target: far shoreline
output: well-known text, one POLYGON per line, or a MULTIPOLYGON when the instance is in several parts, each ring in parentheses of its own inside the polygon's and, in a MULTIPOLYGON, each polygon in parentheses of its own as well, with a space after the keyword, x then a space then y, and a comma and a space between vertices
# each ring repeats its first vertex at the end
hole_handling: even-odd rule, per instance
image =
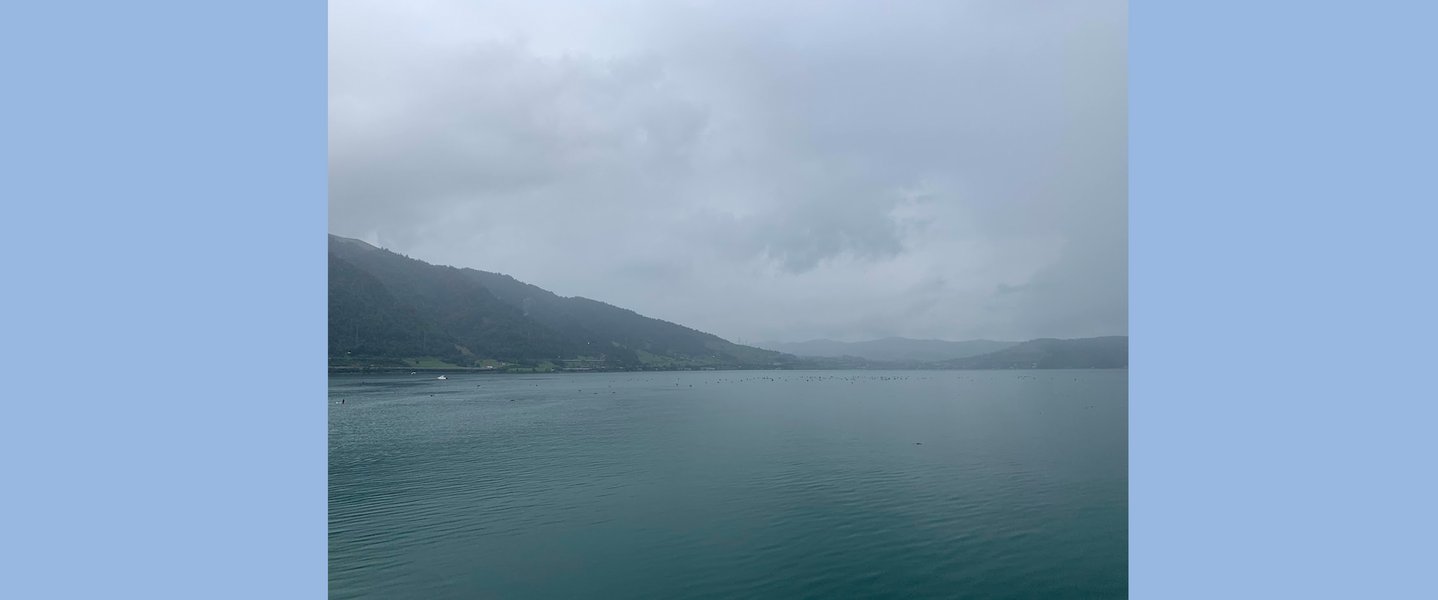
POLYGON ((859 371, 968 372, 999 371, 1077 371, 1128 370, 1128 367, 1064 367, 1048 368, 1036 367, 1014 368, 953 368, 897 366, 893 367, 831 367, 777 368, 769 367, 638 369, 561 369, 545 371, 525 371, 456 367, 447 368, 357 367, 329 367, 328 375, 399 375, 422 374, 532 375, 618 373, 720 372, 754 372, 859 371))

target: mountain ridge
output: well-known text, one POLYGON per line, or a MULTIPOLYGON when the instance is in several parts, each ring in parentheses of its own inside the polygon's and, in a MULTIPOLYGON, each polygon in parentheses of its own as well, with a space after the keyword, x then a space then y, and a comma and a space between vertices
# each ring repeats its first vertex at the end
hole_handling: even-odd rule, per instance
POLYGON ((358 240, 330 235, 330 353, 332 365, 381 364, 392 366, 417 366, 424 356, 453 367, 559 370, 666 368, 769 368, 795 363, 795 358, 777 352, 735 344, 717 336, 581 296, 563 297, 505 274, 426 263, 358 240))
POLYGON ((788 343, 774 342, 760 343, 761 347, 801 357, 833 358, 852 357, 883 362, 930 362, 955 359, 989 353, 1013 346, 1020 342, 981 340, 952 341, 929 339, 915 339, 891 336, 884 338, 855 342, 846 342, 824 339, 788 343))
POLYGON ((542 371, 797 368, 828 369, 982 369, 1127 368, 1127 336, 1068 339, 1044 338, 1019 342, 985 340, 947 341, 891 337, 859 342, 820 340, 787 344, 766 342, 767 349, 734 343, 715 335, 582 296, 565 297, 502 273, 426 263, 359 240, 329 234, 329 364, 334 370, 437 368, 523 372, 542 371))
POLYGON ((1061 369, 1092 368, 1119 369, 1128 367, 1128 336, 1105 336, 1103 337, 1066 339, 1042 338, 1026 341, 993 353, 956 359, 939 363, 940 368, 969 369, 1061 369))

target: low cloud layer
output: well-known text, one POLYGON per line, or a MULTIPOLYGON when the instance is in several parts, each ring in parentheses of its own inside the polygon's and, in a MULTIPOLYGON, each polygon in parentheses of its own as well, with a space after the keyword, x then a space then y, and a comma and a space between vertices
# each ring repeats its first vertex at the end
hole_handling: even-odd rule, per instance
POLYGON ((989 0, 984 2, 642 2, 446 2, 333 2, 330 7, 330 232, 363 239, 426 261, 506 273, 564 295, 586 296, 742 341, 906 337, 1016 339, 1124 334, 1127 330, 1126 3, 989 0))

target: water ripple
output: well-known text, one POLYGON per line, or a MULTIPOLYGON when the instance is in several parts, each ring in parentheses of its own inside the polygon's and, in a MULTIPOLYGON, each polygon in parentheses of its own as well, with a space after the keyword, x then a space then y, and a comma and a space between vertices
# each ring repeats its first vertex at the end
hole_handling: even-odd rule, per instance
POLYGON ((446 381, 374 375, 332 377, 330 435, 330 593, 332 598, 1115 598, 1127 596, 1126 372, 1088 371, 1026 373, 758 373, 598 374, 535 377, 458 375, 446 381))

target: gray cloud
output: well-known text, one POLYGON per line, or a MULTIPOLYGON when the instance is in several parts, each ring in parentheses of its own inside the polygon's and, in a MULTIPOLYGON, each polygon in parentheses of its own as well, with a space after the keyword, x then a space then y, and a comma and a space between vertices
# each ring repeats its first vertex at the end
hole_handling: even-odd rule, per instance
POLYGON ((365 239, 432 262, 504 272, 562 294, 592 297, 729 337, 748 340, 853 339, 893 335, 958 339, 1123 334, 1127 318, 1125 3, 993 2, 834 3, 690 2, 550 3, 433 1, 405 3, 331 3, 331 231, 365 239))

